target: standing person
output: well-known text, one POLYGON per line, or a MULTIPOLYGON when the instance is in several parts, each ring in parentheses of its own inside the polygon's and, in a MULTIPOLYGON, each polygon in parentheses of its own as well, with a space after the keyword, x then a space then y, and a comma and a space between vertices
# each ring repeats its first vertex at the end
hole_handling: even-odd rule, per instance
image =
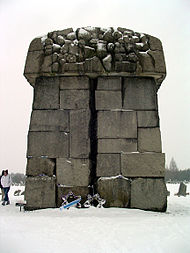
POLYGON ((4 173, 4 169, 2 172, 2 175, 0 177, 0 185, 2 197, 2 202, 4 199, 4 194, 3 187, 1 183, 1 177, 2 177, 4 173))
POLYGON ((2 204, 3 205, 9 205, 10 203, 8 195, 8 191, 9 192, 12 181, 10 175, 8 174, 8 170, 4 170, 3 174, 1 178, 1 183, 3 187, 4 195, 5 195, 4 200, 2 204))

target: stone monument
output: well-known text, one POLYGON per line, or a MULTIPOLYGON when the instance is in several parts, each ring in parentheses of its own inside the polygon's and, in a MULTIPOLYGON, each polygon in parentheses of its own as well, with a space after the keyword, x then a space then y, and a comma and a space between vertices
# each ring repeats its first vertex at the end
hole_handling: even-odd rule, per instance
POLYGON ((135 32, 125 28, 113 28, 85 27, 74 30, 70 28, 49 33, 45 36, 36 38, 30 43, 25 66, 24 75, 34 89, 34 99, 28 137, 26 180, 26 189, 25 196, 27 203, 25 209, 29 210, 59 206, 61 202, 61 196, 71 190, 77 195, 82 195, 83 202, 89 192, 97 192, 107 200, 106 207, 123 207, 157 211, 165 211, 167 206, 167 193, 164 180, 165 156, 162 152, 157 99, 157 92, 166 75, 164 56, 160 40, 147 34, 135 32))
POLYGON ((182 196, 187 197, 185 196, 190 194, 187 193, 187 185, 184 184, 186 183, 181 182, 179 188, 178 193, 176 194, 178 197, 182 196))

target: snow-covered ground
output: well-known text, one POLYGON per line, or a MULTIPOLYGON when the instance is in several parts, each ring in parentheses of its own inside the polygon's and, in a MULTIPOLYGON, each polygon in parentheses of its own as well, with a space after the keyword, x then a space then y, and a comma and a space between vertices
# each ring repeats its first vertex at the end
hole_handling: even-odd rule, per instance
MULTIPOLYGON (((23 189, 23 187, 16 186, 12 187, 10 193, 11 205, 7 206, 0 206, 0 253, 50 253, 69 252, 92 253, 124 253, 128 252, 133 253, 180 253, 190 253, 190 242, 189 238, 190 230, 190 195, 181 198, 173 195, 178 192, 179 184, 168 184, 167 187, 171 193, 168 199, 168 208, 166 213, 151 212, 133 209, 108 208, 96 209, 98 208, 81 209, 71 208, 67 210, 60 211, 59 208, 41 210, 30 212, 20 212, 19 207, 15 207, 16 202, 23 199, 23 196, 14 196, 13 194, 16 189, 23 189)), ((190 183, 188 186, 188 192, 190 192, 190 183)))

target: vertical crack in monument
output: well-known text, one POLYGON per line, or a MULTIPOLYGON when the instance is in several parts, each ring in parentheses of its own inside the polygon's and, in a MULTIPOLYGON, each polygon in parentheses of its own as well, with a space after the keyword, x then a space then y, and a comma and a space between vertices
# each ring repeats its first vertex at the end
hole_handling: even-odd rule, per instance
POLYGON ((91 79, 93 78, 89 79, 90 85, 90 99, 89 104, 91 113, 89 130, 90 142, 90 156, 89 156, 91 163, 90 182, 91 188, 92 186, 90 193, 93 194, 94 192, 94 188, 96 181, 96 173, 97 155, 97 115, 95 97, 95 92, 97 88, 97 79, 91 79))
POLYGON ((34 88, 34 98, 28 137, 26 180, 26 189, 25 194, 27 210, 61 206, 61 196, 71 191, 76 195, 81 195, 82 201, 86 200, 86 195, 94 190, 106 199, 106 207, 123 207, 157 211, 166 211, 167 203, 167 194, 164 180, 165 162, 165 156, 162 152, 157 100, 157 91, 166 75, 164 56, 161 41, 151 35, 135 32, 125 28, 117 28, 83 27, 74 31, 72 28, 51 32, 42 37, 35 38, 30 44, 27 56, 24 73, 28 81, 34 88))

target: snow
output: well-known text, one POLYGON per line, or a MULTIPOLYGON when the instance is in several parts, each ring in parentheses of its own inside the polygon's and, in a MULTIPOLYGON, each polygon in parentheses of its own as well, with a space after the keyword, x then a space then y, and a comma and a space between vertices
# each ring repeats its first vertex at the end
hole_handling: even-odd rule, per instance
MULTIPOLYGON (((178 253, 180 252, 185 253, 190 252, 190 243, 189 239, 190 227, 190 195, 181 198, 173 195, 178 192, 179 184, 167 184, 167 187, 170 192, 168 199, 168 208, 166 213, 149 212, 135 209, 105 208, 98 209, 93 207, 86 209, 80 209, 72 208, 60 211, 60 208, 39 210, 31 212, 20 211, 19 208, 14 206, 17 201, 23 200, 23 196, 13 196, 14 191, 19 189, 23 190, 23 187, 17 186, 12 187, 10 193, 11 205, 7 206, 0 206, 0 253, 44 253, 70 252, 91 253, 118 253, 124 253, 128 252, 133 253, 153 253, 178 253)), ((190 192, 190 184, 187 184, 187 191, 190 192)))
POLYGON ((129 179, 127 178, 122 175, 116 175, 118 176, 106 177, 101 177, 102 182, 103 180, 107 180, 120 178, 127 180, 129 179))
POLYGON ((128 112, 133 112, 135 110, 123 109, 112 109, 109 111, 115 111, 128 112))

